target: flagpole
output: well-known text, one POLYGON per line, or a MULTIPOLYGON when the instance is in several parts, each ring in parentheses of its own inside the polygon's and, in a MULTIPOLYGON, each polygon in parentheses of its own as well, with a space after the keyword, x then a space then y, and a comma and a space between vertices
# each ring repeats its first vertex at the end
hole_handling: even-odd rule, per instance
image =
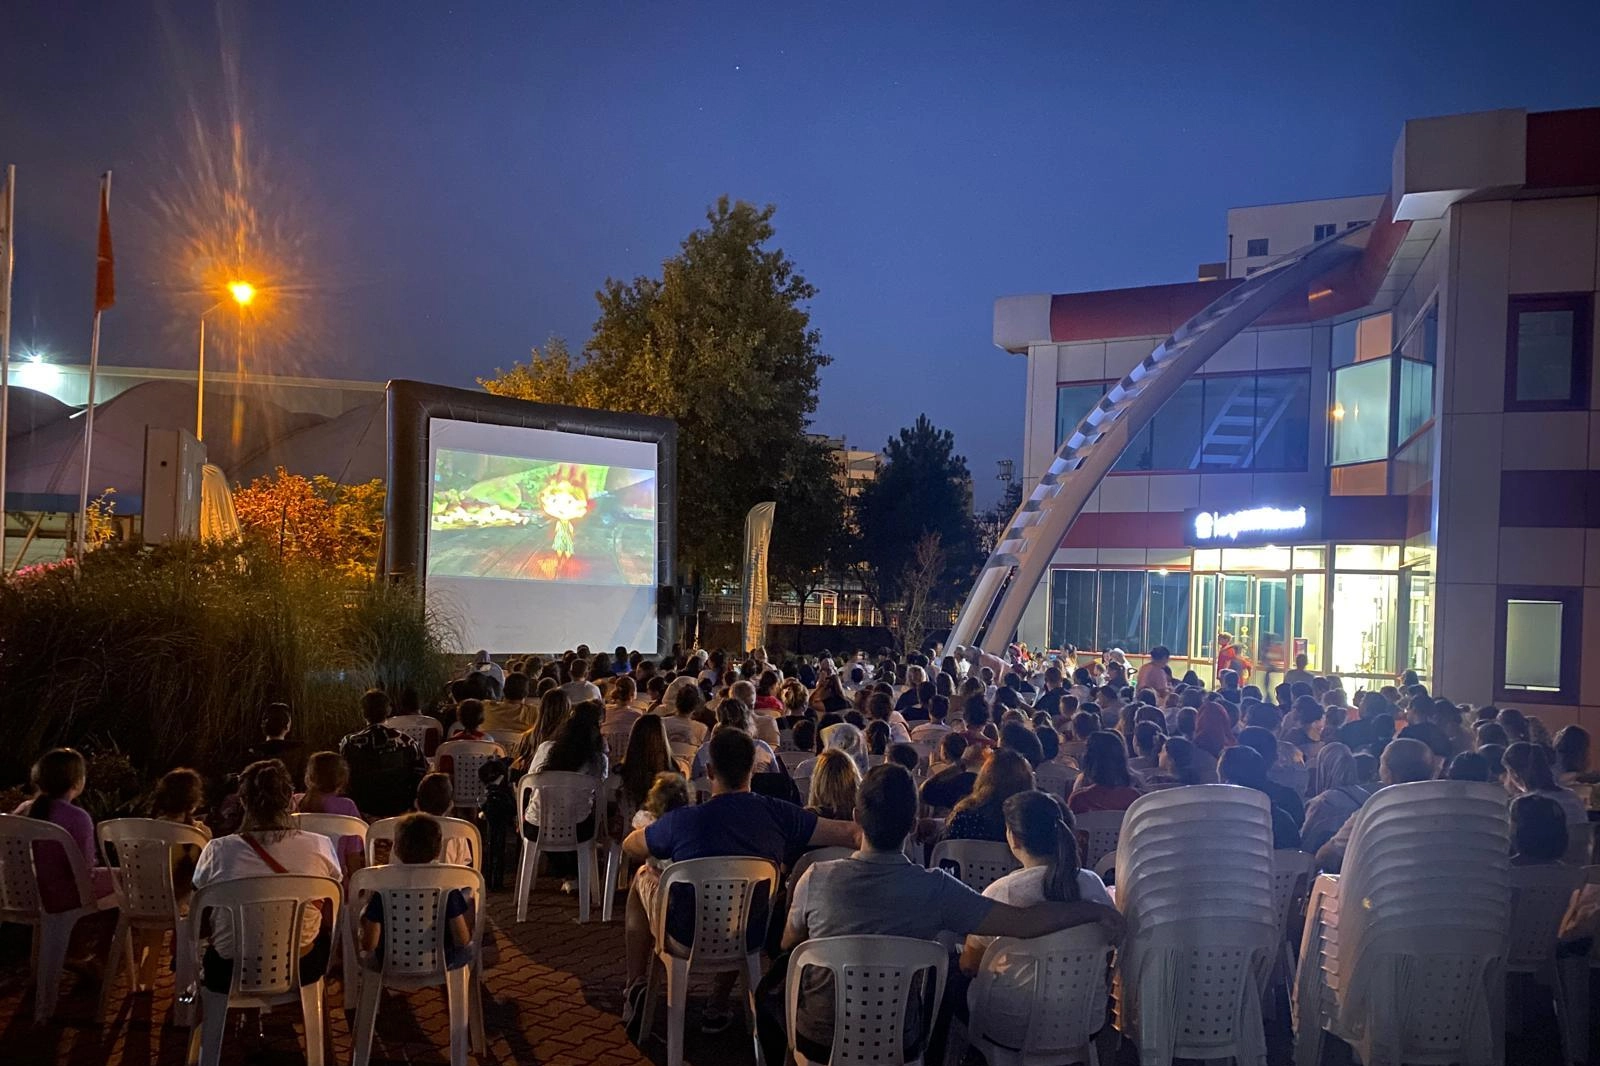
POLYGON ((6 524, 6 478, 7 458, 6 441, 10 431, 9 406, 10 342, 12 312, 12 281, 14 270, 14 209, 15 165, 7 165, 3 205, 0 205, 0 225, 4 231, 4 247, 0 251, 0 269, 4 276, 3 288, 0 288, 0 569, 4 568, 5 560, 4 543, 6 524))
POLYGON ((109 170, 102 176, 101 191, 101 225, 97 269, 96 301, 93 321, 86 404, 82 472, 79 501, 75 558, 80 566, 86 552, 87 538, 87 509, 91 472, 96 380, 103 310, 112 300, 109 283, 110 261, 109 206, 112 174, 109 170))

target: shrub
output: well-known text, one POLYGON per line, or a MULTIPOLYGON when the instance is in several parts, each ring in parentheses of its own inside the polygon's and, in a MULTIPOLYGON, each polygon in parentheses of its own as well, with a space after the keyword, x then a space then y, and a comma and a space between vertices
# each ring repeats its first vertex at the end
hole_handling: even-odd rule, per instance
POLYGON ((146 782, 175 765, 191 765, 214 775, 232 771, 258 736, 259 712, 268 701, 283 700, 294 710, 294 734, 314 748, 332 745, 359 722, 356 699, 367 687, 382 686, 396 696, 410 686, 429 699, 445 683, 449 665, 442 649, 443 621, 428 614, 413 589, 354 578, 345 567, 308 560, 283 560, 257 543, 110 546, 87 555, 80 574, 67 564, 28 568, 0 582, 0 720, 7 724, 7 742, 0 754, 0 782, 25 779, 31 760, 44 748, 68 744, 91 753, 118 750, 146 782))

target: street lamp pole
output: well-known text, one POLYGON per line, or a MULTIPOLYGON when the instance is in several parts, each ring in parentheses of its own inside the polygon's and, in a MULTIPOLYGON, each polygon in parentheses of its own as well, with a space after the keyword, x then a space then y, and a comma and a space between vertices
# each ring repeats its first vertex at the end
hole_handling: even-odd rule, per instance
MULTIPOLYGON (((223 305, 220 301, 200 314, 198 336, 197 384, 196 440, 203 440, 204 384, 206 341, 206 316, 223 305)), ((233 281, 227 286, 230 295, 240 310, 241 328, 245 309, 255 298, 257 291, 253 285, 244 281, 233 281)))

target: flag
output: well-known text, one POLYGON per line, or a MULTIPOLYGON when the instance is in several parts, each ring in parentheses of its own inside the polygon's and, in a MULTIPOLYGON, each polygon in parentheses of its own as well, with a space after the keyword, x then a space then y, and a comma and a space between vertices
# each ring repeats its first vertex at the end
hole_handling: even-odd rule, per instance
POLYGON ((115 302, 114 259, 109 217, 110 172, 102 176, 101 185, 95 303, 95 312, 100 312, 113 306, 115 302))

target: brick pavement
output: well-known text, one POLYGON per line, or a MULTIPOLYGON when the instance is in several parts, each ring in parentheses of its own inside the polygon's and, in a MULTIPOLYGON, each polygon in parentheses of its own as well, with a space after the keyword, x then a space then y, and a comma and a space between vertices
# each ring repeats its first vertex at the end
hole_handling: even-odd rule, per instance
MULTIPOLYGON (((578 925, 576 899, 561 894, 547 877, 534 897, 529 922, 517 925, 511 892, 490 893, 485 941, 488 959, 485 1005, 486 1050, 473 1061, 479 1064, 537 1064, 541 1066, 640 1066, 664 1063, 665 1007, 657 1009, 657 1036, 641 1051, 628 1040, 620 1023, 623 941, 620 894, 615 921, 600 923, 597 903, 590 923, 578 925)), ((0 938, 0 1063, 76 1066, 178 1066, 185 1062, 189 1032, 170 1024, 173 989, 171 974, 163 972, 152 995, 129 996, 121 982, 109 1025, 95 1025, 98 982, 67 974, 54 1021, 35 1026, 26 930, 7 926, 0 938)), ((442 987, 409 993, 387 992, 378 1018, 373 1063, 448 1063, 448 1015, 442 987)), ((223 1062, 268 1066, 304 1062, 296 1010, 285 1008, 264 1018, 260 1037, 248 1012, 235 1012, 223 1053, 223 1062)), ((715 1038, 701 1037, 695 1024, 710 981, 696 983, 690 1006, 685 1059, 693 1066, 736 1066, 754 1061, 742 1021, 715 1038)), ((350 1024, 343 1011, 343 984, 336 975, 327 982, 333 1066, 351 1062, 350 1024)))

